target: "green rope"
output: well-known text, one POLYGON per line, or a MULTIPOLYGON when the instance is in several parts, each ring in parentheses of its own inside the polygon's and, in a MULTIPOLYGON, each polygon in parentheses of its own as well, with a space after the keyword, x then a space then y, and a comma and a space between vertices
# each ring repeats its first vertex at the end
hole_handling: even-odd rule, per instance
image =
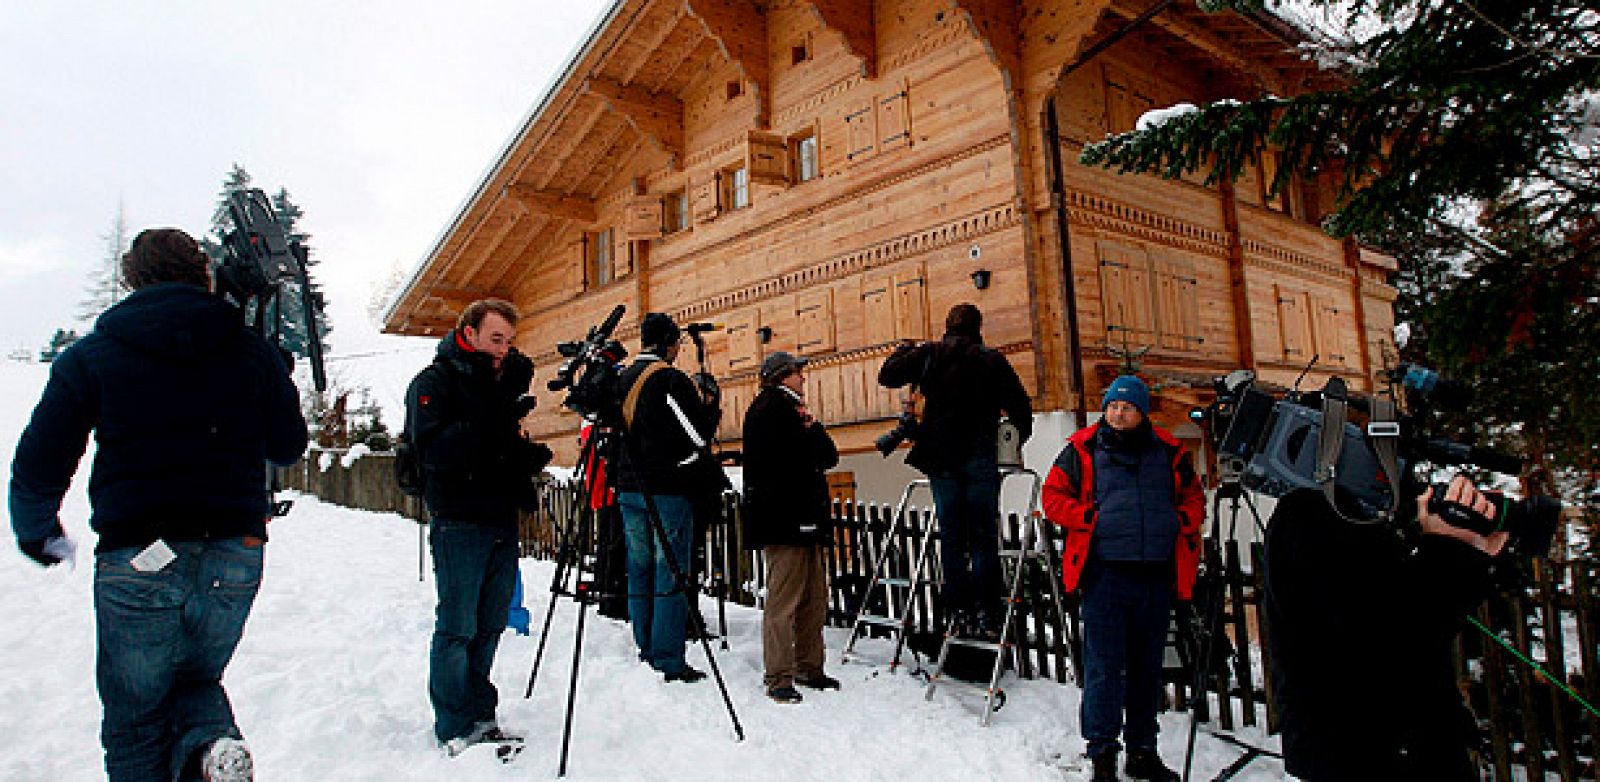
POLYGON ((1503 647, 1518 659, 1527 664, 1595 716, 1600 716, 1600 711, 1571 689, 1558 678, 1552 675, 1531 659, 1523 654, 1472 616, 1468 615, 1467 620, 1480 630, 1485 635, 1503 647))

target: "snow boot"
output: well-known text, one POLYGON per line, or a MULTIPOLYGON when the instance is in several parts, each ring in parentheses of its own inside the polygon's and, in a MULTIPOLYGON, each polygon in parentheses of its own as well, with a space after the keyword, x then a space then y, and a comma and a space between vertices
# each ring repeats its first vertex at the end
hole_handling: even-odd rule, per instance
POLYGON ((1115 750, 1108 750, 1091 758, 1093 769, 1092 782, 1118 782, 1117 766, 1118 754, 1115 750))
POLYGON ((1148 780, 1152 782, 1180 782, 1181 778, 1179 774, 1166 767, 1156 751, 1149 749, 1145 750, 1130 750, 1124 770, 1130 779, 1141 780, 1148 780))
POLYGON ((784 685, 767 689, 767 696, 774 701, 781 704, 793 704, 803 702, 803 695, 791 685, 784 685))
POLYGON ((797 678, 794 683, 802 687, 817 690, 841 690, 840 681, 823 673, 818 673, 813 675, 797 678))
POLYGON ((230 737, 222 737, 208 745, 201 759, 201 774, 204 782, 250 782, 253 778, 253 760, 246 745, 241 740, 230 737))
POLYGON ((698 682, 706 678, 706 673, 687 665, 683 669, 675 673, 664 673, 664 680, 669 683, 674 682, 693 683, 698 682))

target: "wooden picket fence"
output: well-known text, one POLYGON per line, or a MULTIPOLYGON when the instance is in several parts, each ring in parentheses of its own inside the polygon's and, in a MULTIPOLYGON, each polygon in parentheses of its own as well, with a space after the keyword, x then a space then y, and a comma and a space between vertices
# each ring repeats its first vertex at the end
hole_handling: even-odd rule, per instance
MULTIPOLYGON (((1597 568, 1592 558, 1558 554, 1534 563, 1526 587, 1495 596, 1478 609, 1478 619, 1551 675, 1540 674, 1474 629, 1462 634, 1457 656, 1458 680, 1484 731, 1483 765, 1493 768, 1495 780, 1559 778, 1564 782, 1596 778, 1600 719, 1562 691, 1561 684, 1600 706, 1600 600, 1596 600, 1597 568)), ((1202 655, 1196 639, 1199 619, 1180 608, 1175 617, 1171 658, 1166 674, 1173 709, 1188 710, 1223 732, 1263 724, 1269 733, 1277 727, 1263 671, 1271 664, 1260 607, 1264 553, 1260 544, 1208 541, 1205 555, 1215 588, 1222 590, 1221 636, 1215 637, 1204 692, 1193 691, 1193 667, 1202 655)), ((892 507, 851 502, 835 504, 833 545, 827 549, 830 625, 848 628, 864 597, 875 557, 891 534, 899 535, 901 556, 891 562, 891 577, 907 577, 931 513, 924 508, 910 508, 905 524, 894 527, 892 507)), ((1076 601, 1068 596, 1066 626, 1056 620, 1043 568, 1027 573, 1011 666, 1020 676, 1080 681, 1076 601)), ((396 512, 420 522, 426 518, 420 503, 395 488, 389 454, 367 454, 345 468, 334 450, 330 465, 322 470, 320 454, 282 472, 284 485, 345 506, 396 512)), ((706 539, 703 592, 742 605, 760 607, 765 584, 763 558, 741 546, 738 496, 730 492, 706 539)), ((560 531, 577 518, 584 500, 571 482, 542 483, 538 510, 523 519, 523 552, 527 557, 554 557, 560 531)), ((927 653, 944 616, 936 585, 937 540, 924 585, 912 613, 912 645, 927 653)), ((1004 518, 1003 535, 1015 546, 1021 521, 1013 514, 1004 518)))

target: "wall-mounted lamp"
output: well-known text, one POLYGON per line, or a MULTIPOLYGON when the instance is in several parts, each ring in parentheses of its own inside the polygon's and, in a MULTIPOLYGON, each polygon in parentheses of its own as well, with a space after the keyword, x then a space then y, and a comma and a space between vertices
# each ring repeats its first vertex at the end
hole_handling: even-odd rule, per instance
POLYGON ((975 287, 979 290, 983 290, 988 288, 991 282, 992 272, 987 269, 977 269, 969 274, 975 287))
POLYGON ((763 345, 771 342, 773 335, 773 329, 769 326, 762 326, 757 329, 757 335, 759 340, 763 345))

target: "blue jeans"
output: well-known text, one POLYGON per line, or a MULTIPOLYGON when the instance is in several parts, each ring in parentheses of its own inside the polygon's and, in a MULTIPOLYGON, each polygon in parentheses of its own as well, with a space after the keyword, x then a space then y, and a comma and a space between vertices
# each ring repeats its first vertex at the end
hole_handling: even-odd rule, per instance
POLYGON ((1171 563, 1107 563, 1095 560, 1087 565, 1080 580, 1085 680, 1080 715, 1081 728, 1090 757, 1119 749, 1118 736, 1120 732, 1130 750, 1155 750, 1158 729, 1157 716, 1162 690, 1161 673, 1171 613, 1173 572, 1171 563))
POLYGON ((139 572, 128 563, 142 546, 110 550, 97 554, 93 588, 98 641, 96 676, 98 692, 104 708, 101 735, 108 778, 113 782, 176 780, 197 750, 222 737, 242 738, 220 679, 236 648, 260 584, 263 566, 263 545, 236 538, 210 542, 170 542, 176 558, 159 572, 139 572))
POLYGON ((515 527, 494 527, 444 519, 433 519, 430 536, 438 600, 430 653, 429 697, 435 714, 434 732, 440 743, 470 734, 479 723, 494 723, 499 694, 489 678, 499 640, 504 630, 517 580, 518 536, 515 527))
POLYGON ((1003 611, 1001 604, 1003 585, 998 550, 998 524, 1000 479, 996 461, 991 457, 975 457, 957 468, 928 473, 938 519, 944 587, 942 594, 948 612, 987 612, 998 621, 1003 611))
MULTIPOLYGON (((618 500, 623 517, 627 545, 628 605, 635 641, 643 660, 664 674, 675 675, 685 668, 684 648, 688 599, 676 582, 666 559, 658 549, 658 541, 646 507, 644 495, 637 493, 620 493, 618 500)), ((653 495, 653 500, 671 547, 671 554, 679 569, 687 573, 693 524, 692 504, 687 497, 672 495, 653 495)))

